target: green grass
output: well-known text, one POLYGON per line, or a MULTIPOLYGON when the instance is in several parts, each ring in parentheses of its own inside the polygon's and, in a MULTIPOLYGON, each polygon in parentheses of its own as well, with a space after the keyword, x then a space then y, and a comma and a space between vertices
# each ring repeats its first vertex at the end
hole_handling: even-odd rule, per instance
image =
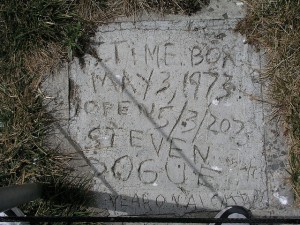
POLYGON ((40 68, 34 68, 37 59, 39 63, 42 59, 35 54, 43 54, 50 65, 54 63, 50 59, 59 52, 61 58, 67 53, 71 58, 73 51, 82 51, 79 40, 84 39, 85 31, 88 24, 84 27, 84 19, 78 13, 78 4, 76 1, 58 0, 31 0, 27 1, 23 0, 4 0, 1 4, 1 32, 1 40, 0 55, 2 60, 10 66, 14 66, 18 68, 24 68, 26 72, 35 73, 39 73, 40 68))
POLYGON ((259 48, 265 49, 267 53, 267 68, 265 74, 270 83, 269 97, 273 100, 275 113, 284 126, 286 136, 289 141, 290 148, 289 152, 290 158, 290 166, 289 171, 291 175, 290 179, 294 189, 296 198, 300 203, 300 53, 300 0, 279 0, 275 1, 263 0, 247 0, 247 16, 237 25, 237 30, 247 36, 247 41, 259 48))
POLYGON ((47 184, 49 192, 53 194, 45 199, 34 202, 21 207, 27 215, 59 215, 70 216, 88 212, 88 208, 83 206, 85 194, 89 187, 89 182, 84 178, 76 178, 69 176, 72 171, 68 164, 69 156, 63 155, 55 149, 50 148, 47 144, 47 138, 51 135, 53 120, 46 108, 43 96, 40 90, 40 84, 43 73, 49 72, 65 59, 71 59, 74 54, 83 54, 82 43, 87 39, 85 29, 89 29, 92 24, 79 15, 78 2, 62 0, 5 0, 0 3, 0 106, 0 120, 2 125, 0 129, 0 186, 37 182, 47 184))
MULTIPOLYGON (((51 215, 64 216, 87 215, 91 213, 85 205, 86 195, 90 185, 89 181, 81 177, 72 177, 68 176, 72 171, 68 164, 69 157, 48 146, 46 141, 51 134, 53 121, 46 109, 45 103, 40 88, 42 74, 51 72, 63 61, 71 60, 74 55, 83 55, 88 44, 89 36, 93 34, 95 27, 108 22, 119 16, 138 16, 140 12, 154 12, 162 14, 192 14, 208 4, 209 0, 33 0, 1 0, 0 5, 0 137, 0 186, 37 182, 48 184, 49 192, 45 199, 30 203, 21 207, 27 215, 51 215)), ((247 0, 248 9, 247 16, 237 25, 237 30, 246 35, 248 42, 259 48, 267 49, 268 65, 265 74, 271 83, 270 94, 277 115, 285 125, 285 134, 290 142, 290 166, 291 182, 295 191, 295 196, 300 200, 300 81, 299 77, 300 65, 300 0, 280 0, 276 1, 262 0, 247 0)))
POLYGON ((148 12, 153 12, 165 14, 185 14, 190 15, 200 10, 205 6, 209 4, 210 0, 123 0, 121 1, 110 1, 113 2, 119 2, 120 6, 119 7, 121 6, 121 14, 124 14, 129 16, 131 15, 135 15, 139 12, 141 11, 148 12))
MULTIPOLYGON (((72 177, 68 176, 72 170, 66 162, 71 158, 47 146, 46 141, 52 131, 53 120, 47 111, 40 87, 42 74, 50 72, 58 66, 62 61, 71 60, 74 55, 83 55, 90 36, 94 31, 94 27, 110 21, 119 16, 137 16, 141 11, 165 14, 192 14, 210 2, 206 0, 73 0, 1 0, 0 5, 0 151, 0 186, 36 182, 40 182, 49 185, 49 194, 42 200, 33 202, 21 207, 27 215, 57 215, 64 216, 87 215, 91 213, 83 204, 90 184, 88 180, 78 177, 72 177)), ((300 81, 299 77, 300 65, 300 4, 298 0, 280 0, 276 1, 262 0, 247 0, 248 10, 246 18, 239 23, 237 30, 246 35, 248 42, 256 46, 267 50, 268 62, 266 74, 271 83, 270 96, 275 103, 276 114, 281 118, 285 125, 285 134, 290 142, 290 166, 291 182, 294 188, 296 197, 300 200, 300 81)))

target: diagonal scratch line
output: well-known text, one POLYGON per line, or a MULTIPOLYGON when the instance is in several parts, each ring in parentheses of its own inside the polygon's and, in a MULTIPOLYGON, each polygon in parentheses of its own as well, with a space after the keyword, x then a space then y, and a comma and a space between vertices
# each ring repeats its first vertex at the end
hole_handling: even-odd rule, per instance
POLYGON ((187 106, 188 102, 189 101, 186 101, 179 115, 179 116, 176 121, 173 127, 168 136, 167 140, 169 141, 172 134, 178 124, 181 119, 184 112, 187 106))
POLYGON ((117 195, 117 193, 113 188, 102 175, 99 175, 99 171, 97 169, 89 160, 84 154, 81 148, 78 143, 76 143, 64 129, 56 122, 55 124, 56 126, 62 134, 76 151, 84 160, 87 164, 93 171, 96 177, 100 178, 101 180, 108 189, 115 195, 117 195))
POLYGON ((201 128, 206 117, 208 112, 208 109, 206 109, 204 116, 200 123, 198 128, 192 141, 192 143, 194 143, 198 134, 199 134, 200 128, 201 128))
MULTIPOLYGON (((188 165, 193 169, 194 173, 199 174, 197 175, 202 175, 199 170, 183 152, 183 151, 176 150, 183 160, 185 160, 188 165)), ((118 85, 122 85, 121 81, 119 80, 114 76, 113 75, 112 71, 101 61, 98 62, 109 75, 118 85)), ((201 176, 202 180, 205 184, 205 185, 210 191, 214 193, 216 192, 211 184, 206 180, 204 176, 201 176)), ((127 95, 132 101, 134 104, 139 105, 141 105, 140 104, 132 94, 126 89, 124 89, 124 90, 127 95)), ((147 118, 149 122, 151 122, 154 127, 158 127, 158 125, 152 118, 148 117, 146 113, 144 112, 145 117, 147 118)), ((168 139, 168 135, 161 129, 157 129, 165 139, 168 139)), ((223 204, 223 202, 222 198, 218 195, 217 196, 219 202, 223 204)), ((173 143, 172 144, 175 149, 179 149, 180 148, 173 143)), ((170 140, 167 141, 170 143, 170 140)))

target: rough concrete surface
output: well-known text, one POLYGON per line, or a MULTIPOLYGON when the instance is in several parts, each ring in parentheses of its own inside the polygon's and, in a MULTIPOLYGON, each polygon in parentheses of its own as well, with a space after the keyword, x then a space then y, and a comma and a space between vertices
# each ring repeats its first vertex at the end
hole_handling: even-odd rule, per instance
POLYGON ((64 122, 59 126, 55 143, 59 143, 70 151, 77 152, 81 163, 75 165, 77 170, 90 172, 93 176, 95 196, 98 207, 109 211, 110 215, 177 215, 194 216, 203 211, 217 211, 229 205, 241 205, 252 210, 258 215, 294 215, 299 211, 293 207, 292 191, 286 179, 288 175, 284 168, 288 168, 286 143, 282 137, 282 131, 276 122, 270 120, 270 108, 266 100, 266 85, 259 79, 263 63, 263 53, 246 44, 244 38, 232 30, 240 17, 245 13, 239 1, 219 1, 215 0, 201 13, 191 17, 170 16, 164 19, 151 17, 146 20, 133 22, 122 20, 100 27, 93 38, 90 52, 80 59, 76 58, 45 82, 44 89, 48 95, 60 100, 60 116, 64 122))

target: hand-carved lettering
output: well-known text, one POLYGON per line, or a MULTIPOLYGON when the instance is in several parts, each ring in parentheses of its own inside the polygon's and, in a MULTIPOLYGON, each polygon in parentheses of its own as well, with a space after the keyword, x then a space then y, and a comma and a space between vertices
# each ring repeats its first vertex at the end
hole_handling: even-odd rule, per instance
MULTIPOLYGON (((216 179, 212 177, 213 176, 207 175, 202 174, 202 172, 200 173, 195 173, 198 177, 197 185, 200 186, 211 188, 210 183, 214 180, 216 179)), ((201 168, 202 170, 202 166, 201 164, 201 168)))
POLYGON ((160 194, 160 196, 159 194, 156 198, 156 205, 159 209, 160 208, 165 204, 166 200, 164 196, 160 194))
POLYGON ((196 66, 202 63, 204 59, 204 56, 202 54, 202 48, 201 48, 198 46, 194 46, 191 50, 190 48, 191 54, 191 64, 192 66, 196 66))
POLYGON ((95 128, 94 128, 89 131, 88 136, 89 138, 97 143, 97 146, 95 147, 102 148, 114 147, 114 142, 115 134, 114 130, 111 128, 100 129, 99 127, 95 128))
POLYGON ((223 75, 226 79, 226 81, 222 84, 222 88, 226 91, 226 94, 223 96, 219 97, 220 99, 227 98, 233 93, 231 92, 236 90, 236 89, 235 85, 231 82, 233 78, 234 77, 225 73, 223 75))
POLYGON ((120 90, 119 86, 113 78, 112 79, 113 75, 111 73, 105 72, 104 79, 103 77, 102 83, 102 87, 106 84, 107 80, 109 80, 111 84, 117 92, 120 92, 120 90))
POLYGON ((189 208, 194 208, 196 210, 197 209, 196 204, 196 202, 192 194, 189 198, 188 202, 186 206, 187 210, 189 208))
POLYGON ((245 127, 244 122, 241 121, 233 118, 233 121, 239 124, 240 124, 240 128, 239 129, 235 134, 240 134, 242 130, 244 130, 245 127))
POLYGON ((169 59, 171 62, 172 58, 174 60, 174 58, 176 55, 176 54, 168 52, 168 50, 172 47, 170 46, 174 46, 174 44, 172 43, 167 43, 163 46, 165 47, 164 61, 166 66, 170 65, 169 63, 169 59), (167 58, 170 56, 172 57, 171 59, 167 58))
POLYGON ((226 204, 226 205, 230 204, 228 205, 237 205, 240 203, 237 203, 237 202, 233 196, 231 195, 227 196, 229 195, 225 195, 224 197, 224 201, 226 204))
POLYGON ((120 46, 118 45, 127 41, 119 41, 111 43, 114 44, 114 53, 115 63, 118 64, 120 63, 119 51, 118 47, 120 46))
POLYGON ((87 101, 84 105, 84 109, 87 114, 90 113, 95 113, 98 109, 98 108, 97 104, 93 101, 87 101))
POLYGON ((252 158, 250 161, 250 165, 247 170, 248 175, 247 176, 247 180, 248 182, 250 178, 250 174, 254 180, 255 178, 255 172, 257 171, 257 167, 256 166, 252 166, 252 158))
POLYGON ((142 135, 143 133, 143 131, 137 130, 131 130, 130 133, 130 143, 131 147, 142 147, 141 143, 142 139, 142 137, 137 135, 142 135))
POLYGON ((210 64, 218 62, 219 58, 220 60, 221 54, 221 53, 219 49, 217 48, 210 48, 207 52, 206 56, 206 60, 208 64, 210 64))
POLYGON ((201 128, 206 117, 208 113, 208 109, 206 109, 205 113, 200 123, 196 132, 192 141, 192 143, 194 143, 198 135, 201 128))
POLYGON ((95 82, 96 83, 95 77, 95 73, 94 72, 90 75, 92 75, 92 82, 94 93, 97 93, 96 86, 95 82))
POLYGON ((118 179, 123 181, 127 181, 129 179, 133 169, 133 164, 131 159, 128 155, 124 155, 126 156, 121 157, 115 161, 114 166, 113 164, 112 170, 114 177, 118 179))
POLYGON ((154 140, 153 134, 151 134, 151 136, 152 144, 157 154, 158 157, 162 146, 162 144, 164 139, 162 136, 160 143, 158 147, 155 145, 154 140))
POLYGON ((158 94, 167 90, 170 86, 169 80, 170 76, 170 72, 166 72, 164 71, 160 73, 163 74, 167 74, 167 78, 163 80, 162 85, 164 86, 160 87, 160 89, 155 93, 158 94))
POLYGON ((161 125, 155 129, 160 129, 165 127, 169 125, 169 120, 167 119, 167 115, 165 118, 163 115, 165 112, 170 110, 170 111, 175 107, 171 106, 164 106, 166 107, 161 107, 159 110, 158 118, 159 120, 164 119, 165 121, 166 122, 162 125, 161 125))
POLYGON ((176 197, 173 193, 172 197, 172 201, 174 201, 176 205, 177 209, 180 205, 180 200, 179 200, 181 196, 179 194, 176 199, 176 197))
POLYGON ((243 204, 240 204, 250 209, 252 206, 252 204, 254 200, 254 198, 252 201, 247 193, 245 193, 238 191, 239 196, 242 198, 243 202, 243 204))
POLYGON ((207 150, 205 155, 201 153, 201 152, 197 145, 194 145, 193 149, 194 151, 193 150, 194 156, 194 163, 197 164, 198 164, 197 159, 197 154, 195 153, 199 152, 198 153, 202 159, 205 164, 206 164, 207 159, 208 159, 210 148, 211 147, 207 147, 207 150))
POLYGON ((206 74, 214 78, 213 82, 209 85, 206 95, 206 98, 208 98, 211 91, 217 81, 219 77, 219 74, 216 72, 209 71, 207 72, 203 72, 203 74, 206 74))
POLYGON ((148 207, 148 208, 151 212, 152 210, 150 206, 150 203, 147 196, 148 194, 149 193, 144 193, 142 196, 143 203, 144 207, 145 210, 147 205, 148 207))
POLYGON ((118 114, 121 115, 127 115, 128 113, 128 106, 130 103, 130 101, 121 101, 123 102, 119 102, 118 105, 118 114))
POLYGON ((230 129, 231 125, 229 120, 227 119, 223 119, 220 124, 220 128, 221 132, 225 133, 230 129))
POLYGON ((120 198, 120 205, 121 207, 125 207, 125 208, 129 206, 128 204, 128 200, 126 196, 121 195, 120 198))
POLYGON ((186 165, 181 160, 175 159, 168 159, 168 160, 165 166, 167 176, 169 180, 170 181, 175 184, 181 184, 185 183, 186 179, 186 165))
POLYGON ((189 110, 188 109, 188 113, 189 113, 193 116, 191 116, 187 118, 186 119, 187 122, 192 122, 193 124, 193 126, 188 128, 187 130, 183 130, 182 133, 190 132, 191 131, 195 129, 197 125, 196 122, 196 118, 197 120, 198 113, 197 111, 189 110))
POLYGON ((136 52, 134 47, 133 49, 132 47, 131 52, 133 58, 133 62, 135 66, 137 62, 136 57, 136 52))
POLYGON ((197 97, 199 90, 201 77, 201 73, 199 72, 194 72, 190 77, 190 83, 191 85, 195 85, 194 98, 195 99, 197 100, 198 99, 198 95, 197 97))
POLYGON ((114 196, 116 195, 109 195, 110 200, 115 210, 117 210, 117 199, 119 196, 118 195, 114 196))
POLYGON ((178 142, 185 143, 186 143, 186 140, 178 138, 172 138, 170 141, 169 156, 170 157, 180 158, 181 157, 179 153, 178 155, 178 152, 183 150, 183 149, 177 146, 178 142), (175 143, 176 140, 176 144, 175 143))
MULTIPOLYGON (((196 41, 186 49, 182 49, 190 43, 184 43, 177 49, 173 43, 159 42, 150 38, 147 44, 128 42, 128 48, 126 43, 116 42, 109 46, 102 46, 106 50, 113 50, 106 55, 105 51, 101 51, 105 60, 103 65, 100 60, 93 59, 84 72, 91 71, 87 79, 78 80, 91 86, 90 97, 84 92, 78 92, 85 101, 79 107, 85 111, 78 113, 78 121, 87 118, 88 126, 93 126, 93 118, 99 126, 87 132, 87 137, 80 137, 80 132, 75 133, 74 137, 78 136, 83 142, 83 147, 87 152, 87 156, 99 173, 95 175, 95 185, 99 185, 101 176, 111 180, 113 185, 124 182, 121 186, 125 188, 122 196, 106 195, 105 199, 110 206, 118 210, 132 206, 128 212, 133 213, 147 213, 153 208, 154 213, 161 211, 166 205, 167 200, 172 202, 165 210, 176 209, 174 213, 196 209, 202 202, 201 195, 193 193, 198 183, 198 188, 203 189, 202 196, 208 208, 214 205, 220 206, 224 203, 239 204, 244 197, 236 197, 236 190, 231 193, 227 194, 237 182, 234 176, 237 170, 250 181, 259 177, 260 170, 257 166, 257 161, 246 160, 243 156, 240 157, 233 151, 243 144, 248 144, 250 132, 245 132, 245 123, 227 114, 231 112, 221 112, 223 106, 229 108, 231 101, 222 101, 222 99, 231 97, 235 90, 235 82, 239 83, 241 78, 228 75, 230 68, 235 66, 234 57, 226 47, 221 47, 214 42, 204 40, 207 44, 196 41), (216 195, 209 202, 210 196, 203 196, 212 189, 224 190, 225 200, 216 195), (174 192, 152 195, 158 190, 164 186, 173 184, 177 187, 174 192), (103 148, 108 148, 103 151, 104 158, 115 156, 114 161, 99 162, 99 151, 103 148), (151 119, 139 125, 144 115, 151 119), (222 160, 212 160, 219 157, 216 152, 222 152, 222 160), (148 200, 146 190, 151 190, 151 201, 148 200), (137 192, 130 190, 131 187, 141 187, 137 192), (191 66, 192 70, 186 72, 187 66, 191 66), (224 138, 224 146, 219 144, 224 138), (116 152, 109 151, 113 146, 116 152), (239 146, 234 149, 231 144, 239 146), (94 119, 91 114, 97 114, 94 119), (128 199, 125 195, 133 196, 128 199), (225 70, 220 73, 220 69, 225 70)), ((244 70, 244 62, 239 62, 240 66, 236 71, 243 74, 251 69, 251 65, 244 70)), ((242 106, 240 100, 234 104, 234 110, 239 110, 242 106)), ((247 115, 244 120, 250 120, 247 115)))
POLYGON ((228 166, 233 168, 241 166, 240 165, 240 160, 239 162, 240 153, 238 150, 235 154, 237 155, 235 157, 231 156, 226 157, 226 159, 225 160, 228 166))
POLYGON ((149 61, 148 54, 153 62, 155 56, 156 60, 157 66, 158 68, 160 67, 159 62, 159 46, 157 45, 156 44, 152 51, 150 49, 147 43, 145 46, 145 61, 146 65, 149 65, 149 61))
POLYGON ((168 105, 172 103, 172 101, 175 99, 177 91, 176 89, 173 94, 171 99, 169 100, 167 104, 168 104, 168 105))
POLYGON ((214 208, 215 209, 219 210, 220 209, 223 207, 224 203, 223 197, 222 199, 216 192, 212 197, 211 199, 211 203, 214 208))
POLYGON ((217 119, 217 117, 211 113, 210 114, 213 119, 213 121, 208 125, 207 130, 208 130, 214 133, 214 134, 218 134, 218 131, 214 129, 212 129, 212 125, 213 127, 216 123, 217 119))
POLYGON ((148 80, 146 79, 141 75, 137 73, 137 76, 141 78, 146 84, 145 92, 144 93, 143 99, 144 101, 148 92, 148 90, 150 86, 150 83, 154 70, 153 68, 149 76, 148 80))
POLYGON ((183 92, 186 99, 188 97, 187 92, 187 85, 189 72, 187 72, 184 74, 183 87, 183 92))
POLYGON ((125 89, 128 90, 127 87, 130 86, 133 92, 136 93, 136 88, 133 86, 128 74, 125 70, 123 70, 122 85, 122 91, 123 93, 125 89))
POLYGON ((102 106, 103 104, 103 115, 106 116, 108 115, 108 112, 111 108, 112 110, 113 104, 109 102, 103 102, 102 106))
POLYGON ((235 57, 232 57, 230 52, 232 52, 232 48, 229 48, 228 45, 225 45, 222 49, 223 54, 225 55, 223 59, 222 69, 223 67, 224 69, 226 65, 228 60, 231 61, 232 65, 235 66, 236 66, 234 59, 233 58, 235 57))
POLYGON ((137 194, 135 193, 133 198, 132 199, 132 203, 133 207, 135 204, 140 208, 141 207, 139 198, 137 194))
POLYGON ((212 188, 215 190, 219 189, 219 184, 214 182, 214 181, 219 179, 219 177, 215 177, 221 174, 222 172, 221 170, 213 168, 207 164, 201 164, 200 167, 200 173, 194 172, 197 176, 198 174, 198 183, 197 181, 198 186, 202 186, 206 187, 211 190, 212 188), (212 186, 212 183, 214 183, 214 186, 212 186))
POLYGON ((204 206, 204 205, 201 195, 200 194, 198 195, 201 202, 202 207, 206 208, 204 206))
POLYGON ((144 114, 146 117, 151 118, 152 118, 153 112, 154 114, 155 104, 153 103, 152 102, 151 111, 148 109, 147 109, 145 105, 141 104, 138 105, 138 107, 140 114, 144 114))
POLYGON ((168 136, 168 140, 169 140, 173 132, 180 121, 185 110, 188 104, 188 101, 186 101, 177 119, 168 136))
POLYGON ((140 181, 141 181, 145 184, 152 184, 157 180, 158 174, 158 173, 152 170, 146 169, 144 167, 148 166, 144 164, 155 161, 153 159, 149 159, 141 162, 139 167, 138 169, 138 173, 140 181))

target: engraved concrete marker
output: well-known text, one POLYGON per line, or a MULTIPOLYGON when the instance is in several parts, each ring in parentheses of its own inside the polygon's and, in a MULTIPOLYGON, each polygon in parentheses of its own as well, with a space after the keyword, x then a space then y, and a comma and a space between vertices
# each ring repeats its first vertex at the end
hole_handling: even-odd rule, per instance
POLYGON ((261 96, 261 87, 257 80, 260 67, 260 55, 249 46, 243 43, 243 38, 231 30, 236 20, 197 20, 195 21, 169 21, 157 22, 117 23, 101 27, 94 38, 90 54, 85 55, 84 59, 75 59, 70 66, 70 132, 74 140, 79 143, 86 156, 97 170, 94 180, 94 190, 107 193, 98 196, 99 206, 112 210, 132 214, 184 213, 205 209, 217 210, 227 205, 242 205, 249 208, 261 209, 267 207, 267 193, 265 167, 265 157, 263 153, 263 116, 261 103, 254 100, 261 96), (104 178, 112 188, 103 183, 104 178))

